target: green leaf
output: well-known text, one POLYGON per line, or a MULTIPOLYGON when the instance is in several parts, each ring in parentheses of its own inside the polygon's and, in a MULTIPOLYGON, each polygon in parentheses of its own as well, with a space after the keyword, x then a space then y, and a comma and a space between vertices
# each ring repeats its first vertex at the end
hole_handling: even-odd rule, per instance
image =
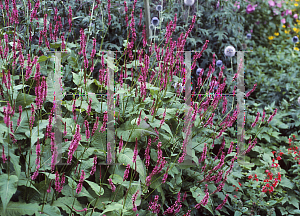
MULTIPOLYGON (((52 206, 48 204, 46 205, 44 205, 43 212, 41 214, 39 213, 37 214, 40 215, 57 216, 61 216, 61 214, 59 208, 55 206, 52 206)), ((38 212, 41 212, 42 206, 42 205, 39 206, 39 210, 38 212)))
MULTIPOLYGON (((15 138, 18 139, 17 134, 25 134, 29 129, 29 121, 27 117, 27 113, 30 119, 31 113, 29 113, 27 109, 25 110, 23 110, 21 116, 21 121, 19 127, 16 128, 15 133, 15 138)), ((19 116, 13 116, 13 118, 12 119, 14 124, 12 125, 17 125, 18 117, 19 116)))
POLYGON ((293 189, 294 185, 294 183, 292 182, 287 178, 283 176, 281 181, 280 184, 285 187, 292 189, 293 189))
POLYGON ((39 190, 37 190, 37 189, 32 183, 25 175, 25 172, 21 172, 18 182, 18 186, 24 186, 32 188, 38 193, 40 194, 39 190))
MULTIPOLYGON (((16 202, 9 202, 6 208, 6 215, 12 216, 29 215, 33 215, 38 207, 39 207, 37 203, 30 203, 16 202)), ((2 206, 1 208, 0 206, 1 211, 3 210, 2 206)))
POLYGON ((273 155, 271 152, 269 153, 264 153, 263 156, 263 160, 271 165, 272 163, 272 158, 271 158, 273 155))
POLYGON ((124 206, 118 203, 115 202, 113 203, 109 205, 108 204, 106 208, 102 213, 102 214, 113 211, 117 211, 118 214, 120 214, 121 210, 123 207, 124 206))
POLYGON ((73 72, 72 71, 73 77, 73 81, 78 87, 82 85, 84 82, 83 83, 84 75, 82 71, 81 70, 78 74, 73 72))
MULTIPOLYGON (((69 214, 71 214, 72 205, 76 210, 82 210, 84 207, 80 204, 78 200, 73 198, 74 197, 59 197, 58 199, 53 202, 52 206, 60 207, 61 208, 69 214), (73 203, 74 201, 74 205, 73 203)), ((85 212, 78 212, 75 214, 85 215, 85 212)))
POLYGON ((14 153, 14 150, 12 149, 10 149, 10 160, 13 165, 14 168, 17 176, 19 178, 21 171, 21 166, 19 162, 20 160, 20 156, 16 156, 14 153))
POLYGON ((91 142, 91 146, 96 148, 99 151, 104 151, 102 152, 106 153, 106 146, 107 142, 106 137, 106 133, 99 132, 99 128, 95 133, 93 137, 92 138, 91 142))
POLYGON ((35 100, 36 96, 31 95, 27 94, 26 93, 24 98, 24 93, 20 92, 19 92, 16 100, 16 104, 15 107, 19 107, 19 105, 21 105, 24 112, 24 108, 27 106, 32 104, 35 100))
POLYGON ((92 199, 94 198, 90 195, 90 193, 84 188, 86 187, 82 187, 82 189, 80 193, 78 195, 75 191, 75 197, 86 197, 92 199))
POLYGON ((242 214, 242 212, 238 211, 236 211, 234 215, 235 216, 241 216, 242 214))
POLYGON ((187 44, 191 44, 191 46, 196 46, 196 40, 193 38, 188 37, 186 41, 187 44))
MULTIPOLYGON (((54 43, 50 43, 50 48, 52 48, 56 49, 60 47, 61 47, 61 42, 58 42, 54 43)), ((69 44, 68 42, 67 45, 69 44)))
POLYGON ((173 135, 171 130, 169 126, 169 125, 164 122, 162 126, 160 127, 163 129, 168 132, 171 136, 173 139, 173 135))
POLYGON ((129 120, 116 129, 118 138, 119 137, 120 139, 122 135, 122 137, 123 141, 134 142, 136 137, 138 141, 139 139, 140 141, 141 137, 147 136, 151 134, 153 135, 157 135, 155 131, 151 128, 149 124, 148 124, 143 120, 141 120, 141 122, 139 126, 133 125, 131 125, 131 121, 129 120), (131 131, 133 131, 132 134, 131 133, 131 131), (129 135, 131 134, 131 136, 129 135))
MULTIPOLYGON (((205 195, 204 191, 201 190, 203 189, 198 188, 195 186, 191 188, 190 189, 191 193, 192 191, 192 196, 196 199, 197 203, 200 203, 203 199, 205 195)), ((208 197, 209 201, 204 207, 212 213, 213 216, 214 214, 212 208, 211 202, 212 203, 210 196, 209 198, 208 197)), ((204 206, 202 205, 201 205, 202 207, 204 206)))
POLYGON ((294 209, 291 211, 288 212, 294 215, 299 215, 300 214, 300 210, 298 209, 294 209))
POLYGON ((269 135, 264 133, 262 136, 262 138, 265 138, 269 143, 270 141, 270 136, 269 135))
POLYGON ((9 202, 14 193, 16 192, 18 183, 18 178, 16 175, 12 175, 8 176, 7 174, 2 174, 0 177, 0 188, 1 198, 3 206, 3 213, 5 212, 7 205, 9 202))
POLYGON ((68 185, 71 187, 69 188, 76 189, 77 188, 77 184, 72 178, 67 176, 68 180, 68 185))
MULTIPOLYGON (((133 163, 133 157, 134 153, 133 150, 129 148, 126 148, 122 150, 120 154, 118 150, 117 152, 118 162, 125 165, 130 164, 130 167, 133 169, 135 169, 135 165, 133 163)), ((146 175, 146 170, 144 165, 142 161, 139 156, 140 155, 137 155, 136 160, 136 170, 140 175, 141 182, 145 183, 146 175)))
POLYGON ((28 129, 25 133, 25 135, 29 138, 31 138, 31 149, 33 146, 37 141, 37 137, 38 138, 41 140, 43 137, 44 139, 44 132, 41 130, 47 127, 46 126, 50 123, 49 122, 48 120, 41 120, 43 121, 39 121, 39 137, 38 134, 38 126, 37 126, 32 129, 32 133, 30 137, 30 132, 28 129))
POLYGON ((126 209, 131 209, 133 208, 132 199, 131 199, 133 195, 137 192, 138 189, 139 191, 137 195, 136 202, 135 201, 136 206, 139 206, 141 203, 141 186, 139 181, 139 184, 135 185, 131 185, 131 186, 128 191, 126 201, 125 203, 126 209))
POLYGON ((84 181, 87 182, 96 194, 99 196, 104 194, 104 189, 94 182, 86 180, 84 181))
MULTIPOLYGON (((120 175, 116 174, 112 174, 108 177, 113 180, 111 181, 115 184, 122 184, 123 180, 123 179, 120 175)), ((124 165, 125 167, 125 164, 124 165)))
POLYGON ((44 56, 40 56, 38 60, 38 62, 43 62, 47 60, 48 58, 49 57, 42 55, 44 56))
MULTIPOLYGON (((157 178, 159 177, 157 174, 153 176, 152 179, 157 179, 156 181, 152 180, 150 185, 150 189, 151 188, 158 191, 160 194, 162 198, 162 202, 165 203, 165 193, 162 187, 162 186, 161 182, 162 178, 157 178)), ((170 182, 166 182, 166 183, 170 183, 171 184, 170 182)))

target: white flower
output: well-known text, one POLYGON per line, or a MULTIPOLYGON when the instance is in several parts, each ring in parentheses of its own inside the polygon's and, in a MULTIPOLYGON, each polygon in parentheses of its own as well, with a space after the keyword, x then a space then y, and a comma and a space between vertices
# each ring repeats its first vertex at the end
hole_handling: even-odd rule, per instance
POLYGON ((157 17, 153 17, 151 21, 151 22, 154 26, 158 26, 159 24, 159 19, 157 17))
POLYGON ((157 5, 156 8, 157 11, 162 11, 163 7, 162 9, 162 5, 157 5))
POLYGON ((150 24, 149 27, 150 30, 154 30, 155 28, 156 27, 152 24, 150 24))
POLYGON ((195 0, 184 0, 184 4, 188 6, 192 6, 194 4, 195 0))
POLYGON ((226 47, 224 52, 225 56, 231 57, 235 56, 235 52, 236 52, 234 47, 232 46, 228 46, 226 47))
POLYGON ((174 85, 175 90, 176 89, 178 84, 177 81, 174 85))
POLYGON ((300 96, 298 99, 298 103, 300 106, 300 96))

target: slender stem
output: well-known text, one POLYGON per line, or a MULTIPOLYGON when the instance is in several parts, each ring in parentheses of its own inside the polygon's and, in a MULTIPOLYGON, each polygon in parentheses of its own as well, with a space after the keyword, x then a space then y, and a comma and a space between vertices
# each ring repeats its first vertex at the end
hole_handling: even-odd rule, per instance
POLYGON ((188 9, 188 13, 186 22, 186 26, 188 26, 189 13, 190 7, 189 5, 188 9))

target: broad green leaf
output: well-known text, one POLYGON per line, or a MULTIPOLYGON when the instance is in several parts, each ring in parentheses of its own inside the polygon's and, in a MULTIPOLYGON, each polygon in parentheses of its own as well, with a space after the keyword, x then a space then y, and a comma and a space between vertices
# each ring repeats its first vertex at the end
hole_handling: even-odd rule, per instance
POLYGON ((106 209, 101 213, 103 214, 109 212, 114 211, 118 212, 119 215, 121 212, 122 207, 123 209, 123 205, 115 202, 111 203, 113 204, 107 205, 106 209))
POLYGON ((69 187, 75 190, 76 189, 78 184, 75 182, 77 181, 75 181, 70 177, 67 176, 68 181, 68 185, 71 186, 69 187))
POLYGON ((238 211, 236 211, 234 215, 235 216, 241 216, 242 214, 242 212, 238 211))
POLYGON ((286 187, 292 189, 293 189, 294 185, 294 183, 292 182, 287 178, 283 176, 281 181, 280 184, 281 186, 286 187))
POLYGON ((83 186, 81 191, 78 195, 75 190, 75 197, 86 197, 92 199, 95 197, 92 197, 88 191, 86 190, 84 186, 83 186))
MULTIPOLYGON (((132 201, 132 197, 137 191, 138 190, 139 190, 136 200, 135 204, 137 205, 135 206, 139 206, 141 203, 141 185, 139 184, 137 185, 131 185, 127 194, 126 202, 125 203, 126 209, 132 209, 133 207, 132 201)), ((125 200, 125 197, 124 198, 125 200)))
MULTIPOLYGON (((197 188, 195 185, 194 187, 190 188, 191 193, 192 191, 192 196, 196 199, 197 203, 200 203, 203 199, 205 195, 204 190, 203 192, 201 188, 197 188)), ((211 202, 212 203, 210 196, 208 199, 209 199, 207 204, 204 207, 212 213, 213 216, 214 214, 212 208, 211 202)), ((204 206, 202 205, 201 205, 202 207, 204 206)))
MULTIPOLYGON (((56 49, 60 47, 61 47, 61 42, 58 42, 54 43, 50 43, 50 48, 52 48, 56 49)), ((68 42, 67 45, 69 44, 68 42)))
POLYGON ((169 125, 164 122, 161 127, 163 129, 168 132, 171 136, 173 139, 173 135, 169 126, 169 125))
MULTIPOLYGON (((15 138, 18 139, 17 134, 25 134, 29 129, 29 121, 27 117, 27 113, 30 119, 31 114, 27 109, 22 111, 21 120, 19 127, 16 128, 15 133, 15 138)), ((13 125, 17 125, 17 122, 19 117, 15 115, 15 116, 12 117, 13 123, 13 125)))
MULTIPOLYGON (((133 157, 134 153, 132 149, 128 148, 125 148, 123 152, 123 149, 120 154, 118 150, 117 153, 118 162, 122 164, 130 164, 130 167, 133 169, 135 169, 135 164, 133 164, 133 157)), ((140 178, 142 183, 145 183, 146 175, 146 170, 144 165, 142 161, 139 156, 140 155, 137 155, 136 160, 136 171, 140 174, 140 178)))
POLYGON ((107 142, 106 137, 106 133, 99 132, 99 126, 91 140, 91 146, 96 148, 99 151, 104 151, 102 152, 106 153, 106 146, 107 142))
POLYGON ((72 72, 73 76, 73 81, 78 87, 82 85, 84 82, 83 83, 84 79, 84 75, 82 71, 81 72, 77 73, 79 74, 72 72))
MULTIPOLYGON (((14 202, 9 202, 6 208, 6 215, 9 216, 13 216, 28 215, 32 215, 34 214, 36 210, 39 206, 37 203, 32 203, 14 202)), ((0 206, 1 211, 3 210, 2 206, 1 208, 0 206)), ((4 216, 4 214, 2 215, 4 216)))
POLYGON ((131 121, 127 121, 118 128, 116 129, 117 133, 117 135, 120 139, 122 135, 122 137, 123 141, 134 142, 136 137, 138 141, 139 139, 140 141, 141 137, 147 136, 151 134, 153 135, 157 135, 155 131, 151 128, 149 124, 148 124, 143 120, 141 120, 141 122, 139 126, 133 125, 131 125, 131 121), (132 134, 130 133, 132 132, 132 134), (131 134, 131 137, 130 135, 131 134))
POLYGON ((155 118, 154 118, 152 123, 152 119, 150 119, 149 124, 152 128, 159 128, 160 126, 160 120, 159 120, 155 118))
MULTIPOLYGON (((67 57, 68 62, 73 69, 77 71, 78 71, 78 60, 76 55, 74 51, 72 49, 71 54, 68 58, 67 57)), ((67 47, 68 45, 70 43, 67 43, 67 47)))
POLYGON ((98 196, 103 195, 104 193, 104 189, 94 182, 86 180, 84 181, 87 182, 89 185, 98 196))
POLYGON ((8 176, 7 174, 2 174, 0 177, 0 188, 1 198, 3 206, 3 212, 5 212, 7 205, 9 202, 14 193, 16 192, 18 183, 18 178, 16 175, 12 175, 8 176))
POLYGON ((271 165, 272 163, 272 158, 271 158, 273 155, 271 152, 269 153, 264 153, 263 156, 263 160, 271 165))
POLYGON ((14 150, 12 149, 10 149, 10 157, 11 163, 12 163, 16 173, 17 177, 19 178, 21 171, 21 166, 19 162, 20 160, 20 156, 16 156, 14 153, 14 150))
MULTIPOLYGON (((151 181, 150 188, 151 188, 158 191, 160 194, 162 198, 162 202, 165 203, 165 193, 162 187, 161 180, 162 180, 162 176, 161 178, 157 178, 160 176, 156 174, 156 175, 153 176, 151 181)), ((166 183, 171 183, 167 181, 166 183)))
POLYGON ((38 193, 40 194, 40 193, 37 189, 27 177, 26 179, 25 172, 21 172, 18 182, 18 186, 24 186, 32 188, 38 193))
POLYGON ((38 126, 37 126, 32 129, 32 133, 30 137, 30 130, 27 130, 25 133, 25 135, 29 138, 31 138, 31 149, 35 143, 36 143, 38 138, 41 140, 43 137, 44 139, 44 132, 41 130, 47 127, 46 126, 49 124, 49 120, 41 120, 43 121, 39 121, 39 137, 38 134, 38 126))
MULTIPOLYGON (((108 177, 111 178, 113 183, 116 184, 121 184, 123 182, 123 178, 119 175, 115 174, 112 174, 108 177)), ((125 167, 125 164, 124 165, 125 167)))
POLYGON ((23 112, 25 107, 34 103, 36 96, 31 95, 22 93, 23 92, 19 92, 17 97, 16 99, 16 103, 15 107, 18 108, 20 104, 22 107, 22 111, 23 109, 23 112))
POLYGON ((47 60, 48 58, 49 57, 42 55, 44 56, 40 56, 38 60, 38 62, 42 62, 47 60))
MULTIPOLYGON (((45 206, 44 204, 43 212, 41 214, 39 213, 39 215, 42 215, 40 216, 44 215, 47 216, 45 215, 52 216, 61 216, 61 214, 59 208, 55 206, 52 206, 48 204, 46 204, 45 206)), ((42 209, 42 205, 40 205, 39 208, 38 212, 42 212, 41 211, 42 209)))
MULTIPOLYGON (((82 210, 84 208, 82 204, 80 204, 78 200, 73 198, 74 197, 59 197, 58 199, 53 202, 52 206, 60 207, 61 208, 67 212, 69 215, 71 212, 70 207, 72 210, 72 206, 77 210, 82 210), (74 205, 73 203, 74 201, 74 205)), ((75 214, 85 215, 85 212, 78 212, 75 214)))

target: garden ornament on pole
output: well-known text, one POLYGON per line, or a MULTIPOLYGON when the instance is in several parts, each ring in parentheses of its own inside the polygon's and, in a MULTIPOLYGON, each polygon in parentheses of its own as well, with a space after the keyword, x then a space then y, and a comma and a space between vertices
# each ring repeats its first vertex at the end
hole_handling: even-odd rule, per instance
MULTIPOLYGON (((150 8, 149 4, 150 6, 149 0, 144 0, 144 7, 145 15, 146 29, 146 33, 148 43, 149 41, 152 36, 152 32, 149 28, 149 27, 151 23, 150 8)), ((149 42, 148 44, 150 44, 149 42)))

